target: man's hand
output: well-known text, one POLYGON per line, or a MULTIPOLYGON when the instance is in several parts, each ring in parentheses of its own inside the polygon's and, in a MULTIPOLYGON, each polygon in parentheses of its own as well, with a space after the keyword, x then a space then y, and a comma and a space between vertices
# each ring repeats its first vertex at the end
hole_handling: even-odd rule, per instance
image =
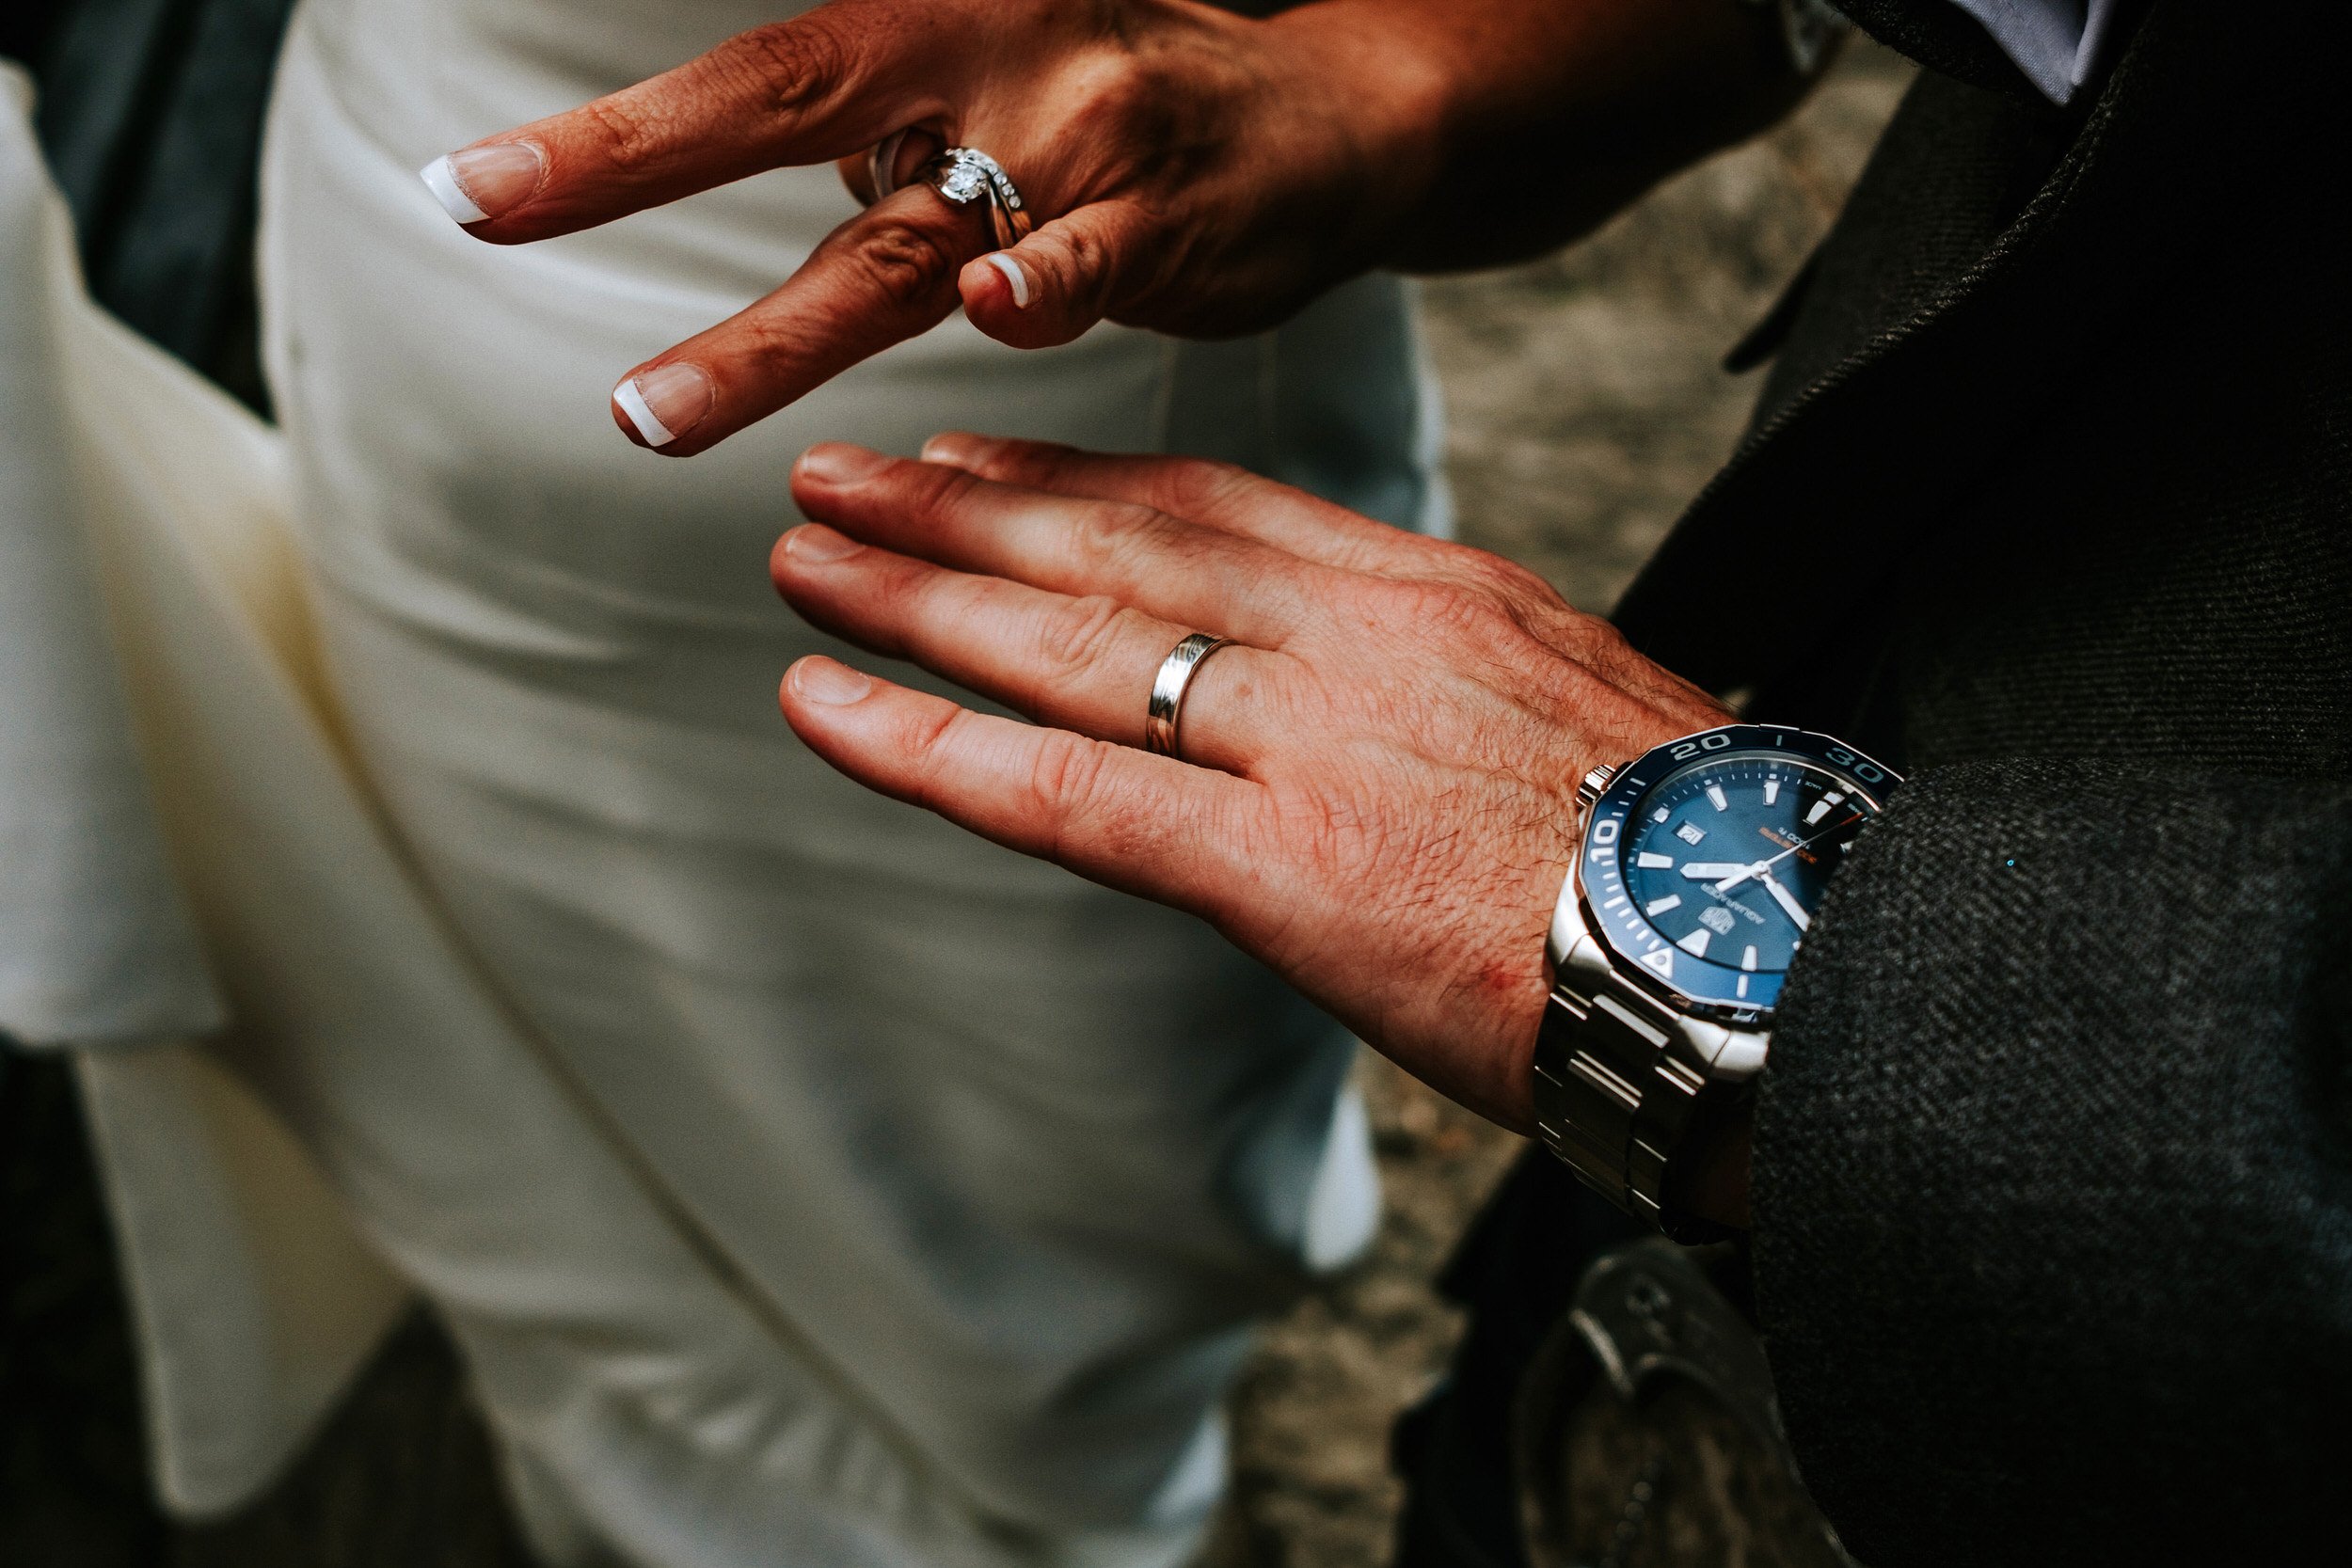
POLYGON ((983 715, 816 657, 794 665, 782 686, 784 713, 811 748, 852 778, 1089 878, 1199 913, 1438 1090, 1515 1129, 1529 1126, 1529 1057, 1544 995, 1543 934, 1575 846, 1573 791, 1585 770, 1724 721, 1719 705, 1630 650, 1606 623, 1571 609, 1536 577, 1482 551, 1402 532, 1232 468, 1191 461, 1095 456, 1035 445, 947 436, 911 463, 840 445, 816 448, 795 468, 794 496, 813 522, 784 536, 771 560, 778 588, 809 620, 880 653, 911 659, 1038 720, 1036 725, 983 715), (1137 751, 1153 673, 1181 638, 1199 629, 1234 639, 1198 668, 1181 719, 1182 761, 1137 751))
POLYGON ((1230 336, 1276 324, 1331 285, 1376 265, 1460 265, 1540 249, 1596 221, 1678 164, 1759 124, 1796 96, 1762 8, 1724 0, 1322 0, 1259 21, 1182 0, 834 0, 800 17, 741 35, 694 61, 583 107, 489 137, 428 167, 426 181, 477 238, 508 245, 573 232, 777 166, 838 161, 856 194, 870 200, 866 150, 911 127, 893 178, 907 181, 930 150, 967 144, 998 159, 1039 225, 1018 246, 993 255, 984 214, 950 206, 918 182, 848 220, 774 293, 624 376, 612 412, 626 435, 675 456, 702 451, 889 345, 930 329, 961 305, 978 329, 1018 347, 1065 343, 1104 319, 1189 336, 1230 336))

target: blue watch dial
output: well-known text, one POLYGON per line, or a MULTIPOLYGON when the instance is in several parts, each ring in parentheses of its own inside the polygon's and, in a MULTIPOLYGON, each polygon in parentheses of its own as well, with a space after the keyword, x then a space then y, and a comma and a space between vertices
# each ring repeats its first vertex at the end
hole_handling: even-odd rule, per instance
POLYGON ((1830 879, 1897 780, 1883 768, 1821 736, 1740 724, 1689 738, 1650 753, 1622 770, 1594 810, 1582 868, 1587 905, 1596 934, 1637 966, 1636 973, 1692 1000, 1738 1014, 1771 1009, 1830 879))

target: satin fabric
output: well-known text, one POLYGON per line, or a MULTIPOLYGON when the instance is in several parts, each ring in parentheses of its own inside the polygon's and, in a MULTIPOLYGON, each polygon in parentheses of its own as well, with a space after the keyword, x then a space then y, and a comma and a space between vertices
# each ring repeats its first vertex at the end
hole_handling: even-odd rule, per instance
POLYGON ((795 656, 839 649, 775 604, 762 562, 791 511, 784 479, 792 453, 828 436, 909 452, 935 429, 968 426, 1105 448, 1227 455, 1403 523, 1437 520, 1432 415, 1400 285, 1360 281, 1267 339, 1188 347, 1110 327, 1050 354, 1015 353, 954 320, 695 460, 667 461, 623 442, 605 408, 618 373, 764 293, 853 207, 830 168, 779 171, 563 241, 519 249, 480 245, 451 227, 413 172, 438 152, 653 73, 775 12, 730 1, 645 9, 582 0, 319 0, 296 15, 269 131, 262 231, 267 347, 328 682, 367 784, 432 907, 571 1105, 496 1133, 439 1065, 405 1080, 388 1131, 428 1185, 407 1264, 452 1323, 482 1389, 533 1542, 551 1561, 660 1564, 1169 1562, 1189 1551, 1223 1483, 1219 1402, 1254 1323, 1363 1243, 1377 1206, 1359 1105, 1341 1093, 1351 1042, 1204 927, 995 848, 841 781, 799 746, 774 714, 774 681, 795 656), (649 1229, 607 1225, 611 1196, 575 1177, 575 1159, 627 1173, 649 1229), (432 1243, 494 1231, 501 1251, 432 1243))

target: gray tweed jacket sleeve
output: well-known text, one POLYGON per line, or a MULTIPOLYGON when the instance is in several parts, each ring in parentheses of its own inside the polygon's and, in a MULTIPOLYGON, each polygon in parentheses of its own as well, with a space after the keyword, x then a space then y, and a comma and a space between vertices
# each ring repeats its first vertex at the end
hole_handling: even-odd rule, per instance
POLYGON ((2263 1561, 2319 1560, 2350 1549, 2342 1461, 2352 1449, 2352 787, 2038 761, 1929 769, 1904 788, 1833 887, 1787 993, 1757 1109, 1753 1240, 1757 1304, 1791 1435, 1809 1484, 1863 1562, 2171 1561, 2259 1545, 2263 1561))

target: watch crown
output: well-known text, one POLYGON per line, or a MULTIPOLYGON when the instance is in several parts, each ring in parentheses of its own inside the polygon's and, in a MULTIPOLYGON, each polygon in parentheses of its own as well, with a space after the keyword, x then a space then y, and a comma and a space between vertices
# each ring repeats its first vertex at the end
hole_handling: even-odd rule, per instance
POLYGON ((1618 769, 1614 765, 1601 765, 1591 768, 1584 777, 1577 792, 1580 800, 1585 805, 1592 805, 1609 786, 1618 769))

